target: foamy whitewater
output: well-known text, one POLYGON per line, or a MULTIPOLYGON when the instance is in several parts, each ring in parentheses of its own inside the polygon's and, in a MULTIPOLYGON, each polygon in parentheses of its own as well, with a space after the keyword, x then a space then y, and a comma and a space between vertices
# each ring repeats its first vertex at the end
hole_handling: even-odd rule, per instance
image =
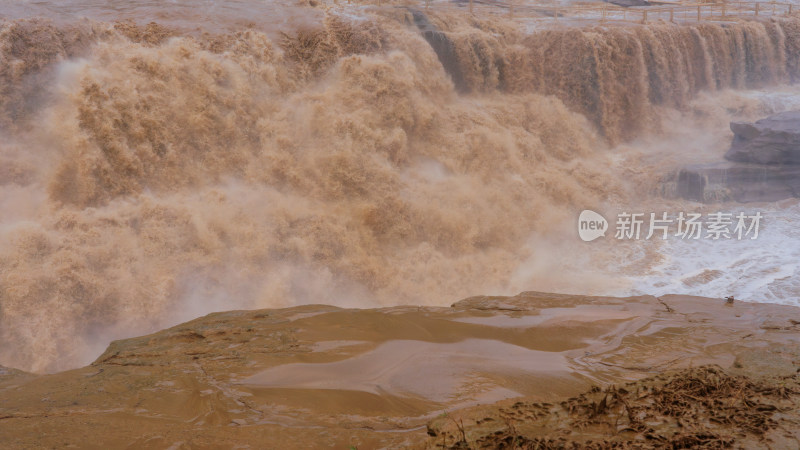
MULTIPOLYGON (((616 248, 585 246, 591 258, 582 264, 588 277, 603 279, 616 279, 618 284, 592 291, 608 295, 647 295, 682 294, 721 298, 732 295, 738 299, 800 306, 800 227, 800 201, 789 199, 772 203, 755 203, 747 204, 725 203, 700 204, 688 201, 676 202, 652 200, 637 204, 616 205, 609 210, 608 219, 615 219, 614 214, 622 211, 648 213, 653 212, 660 217, 662 212, 671 213, 672 219, 678 213, 728 213, 734 217, 741 212, 748 216, 759 212, 762 216, 757 239, 706 239, 706 229, 699 239, 684 239, 675 235, 674 225, 667 240, 639 241, 643 246, 631 251, 624 242, 616 241, 616 248)), ((703 130, 689 123, 681 124, 678 133, 661 135, 658 143, 648 142, 641 144, 642 151, 669 167, 677 163, 702 163, 722 160, 731 138, 726 122, 717 126, 706 124, 703 130), (672 147, 667 155, 659 153, 663 146, 672 147), (686 141, 686 133, 697 138, 686 141)), ((724 106, 726 112, 719 115, 733 120, 742 118, 729 112, 756 108, 759 117, 800 108, 800 89, 793 87, 778 87, 770 90, 746 90, 724 93, 700 99, 696 102, 712 109, 724 106)), ((612 222, 607 237, 614 237, 614 226, 612 222)), ((645 224, 643 236, 647 233, 645 224)))
POLYGON ((307 303, 367 307, 402 304, 446 305, 469 295, 535 290, 593 294, 684 293, 795 303, 799 288, 790 282, 797 269, 796 202, 771 205, 704 205, 706 209, 762 211, 765 225, 757 242, 580 242, 575 231, 578 212, 588 207, 608 214, 633 209, 650 212, 702 209, 700 205, 660 197, 664 176, 686 163, 720 159, 730 141, 729 120, 753 120, 798 104, 792 86, 800 72, 800 20, 792 18, 730 24, 546 30, 527 35, 502 18, 486 20, 430 12, 425 20, 407 8, 261 2, 110 2, 0 2, 0 347, 0 365, 52 372, 91 362, 114 339, 144 334, 214 311, 248 308, 275 308, 307 303))
POLYGON ((798 298, 800 291, 800 231, 797 226, 800 215, 800 205, 795 202, 791 204, 728 208, 724 211, 751 213, 756 210, 762 212, 764 224, 756 240, 745 239, 741 241, 724 239, 716 241, 701 239, 697 241, 669 240, 659 251, 664 257, 664 261, 653 267, 648 275, 632 277, 633 287, 624 293, 659 295, 670 293, 677 293, 713 297, 724 297, 730 295, 742 300, 786 304, 800 306, 798 298))

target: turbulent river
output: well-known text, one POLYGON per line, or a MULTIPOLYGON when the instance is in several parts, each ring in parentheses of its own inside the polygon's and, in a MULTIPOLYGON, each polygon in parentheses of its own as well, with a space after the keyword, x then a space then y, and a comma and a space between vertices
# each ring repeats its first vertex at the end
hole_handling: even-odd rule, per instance
POLYGON ((484 20, 397 7, 326 7, 315 2, 285 4, 271 1, 82 2, 73 0, 0 3, 0 364, 35 371, 63 370, 92 361, 114 339, 151 332, 214 311, 314 303, 366 307, 403 304, 447 305, 466 296, 535 290, 593 294, 682 293, 797 304, 798 203, 701 205, 660 196, 663 178, 684 163, 720 160, 730 142, 729 120, 752 120, 800 105, 800 91, 790 86, 800 75, 800 20, 789 18, 737 24, 541 30, 528 35, 502 19, 484 20), (611 214, 630 212, 760 211, 764 217, 758 241, 630 241, 607 238, 588 243, 577 238, 576 219, 584 208, 611 214))

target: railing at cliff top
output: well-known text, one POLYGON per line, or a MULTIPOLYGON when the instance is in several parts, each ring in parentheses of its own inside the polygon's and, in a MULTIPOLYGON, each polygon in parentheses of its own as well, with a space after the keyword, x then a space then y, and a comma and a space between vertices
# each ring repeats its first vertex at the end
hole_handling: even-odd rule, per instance
POLYGON ((656 21, 681 22, 720 21, 734 21, 738 19, 789 15, 796 11, 793 4, 777 2, 743 2, 697 3, 625 8, 606 3, 595 5, 579 5, 563 6, 530 4, 519 0, 492 1, 464 0, 457 3, 435 4, 429 1, 423 3, 426 8, 438 8, 442 6, 464 10, 469 14, 480 14, 485 13, 504 14, 511 18, 531 18, 556 22, 560 20, 591 20, 601 24, 611 22, 646 23, 656 21))
MULTIPOLYGON (((741 2, 660 4, 660 6, 632 7, 625 8, 608 3, 596 4, 575 4, 566 6, 536 3, 523 0, 437 0, 412 0, 403 4, 427 10, 457 12, 478 16, 487 15, 501 15, 513 19, 534 20, 538 23, 542 21, 553 23, 569 23, 589 21, 593 23, 646 23, 662 21, 680 23, 707 21, 732 21, 792 14, 797 11, 794 4, 779 2, 741 2)), ((390 0, 383 3, 384 6, 398 5, 390 0)), ((340 5, 350 0, 336 0, 340 5)))
MULTIPOLYGON (((773 2, 768 3, 760 2, 723 2, 721 3, 702 3, 645 7, 633 9, 629 8, 621 8, 612 10, 607 8, 602 8, 598 14, 600 23, 617 21, 647 23, 651 21, 688 22, 697 22, 705 20, 718 21, 730 21, 745 18, 767 17, 781 15, 788 15, 794 12, 793 4, 773 2)), ((557 15, 553 18, 558 19, 557 15)))

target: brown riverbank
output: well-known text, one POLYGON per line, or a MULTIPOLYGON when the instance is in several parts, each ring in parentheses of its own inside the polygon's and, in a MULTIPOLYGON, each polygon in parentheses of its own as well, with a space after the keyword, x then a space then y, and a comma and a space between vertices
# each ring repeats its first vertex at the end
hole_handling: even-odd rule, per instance
POLYGON ((797 448, 800 438, 800 416, 797 411, 800 394, 800 378, 797 374, 761 377, 737 367, 725 371, 716 365, 699 368, 682 369, 620 386, 596 387, 587 392, 558 403, 515 401, 507 401, 500 405, 477 407, 451 415, 444 415, 429 424, 429 441, 418 446, 426 448, 513 448, 517 449, 590 448, 797 448))
POLYGON ((800 310, 794 307, 737 302, 729 307, 723 300, 681 296, 616 298, 524 293, 514 297, 473 297, 446 308, 408 307, 362 310, 317 306, 213 314, 152 335, 115 342, 93 364, 81 369, 41 376, 6 370, 0 373, 0 440, 9 448, 77 446, 84 447, 218 448, 241 444, 256 448, 356 447, 361 448, 454 445, 460 433, 456 424, 463 420, 470 446, 498 444, 493 439, 519 435, 530 443, 540 438, 585 441, 644 439, 648 428, 669 437, 676 419, 654 405, 671 395, 688 411, 706 411, 679 419, 719 431, 717 443, 739 438, 768 444, 779 438, 796 444, 796 373, 800 356, 800 310), (690 385, 683 394, 674 386, 693 378, 727 386, 724 391, 698 397, 690 385), (746 427, 716 422, 703 401, 720 402, 746 427), (617 419, 612 437, 606 419, 619 416, 625 404, 644 415, 630 423, 630 418, 617 419), (631 394, 636 388, 619 386, 648 377, 650 397, 631 394), (664 372, 716 364, 712 372, 695 370, 649 379, 664 372), (501 417, 509 410, 517 415, 512 429, 501 417), (647 411, 662 418, 662 426, 651 423, 647 411), (530 430, 545 423, 549 434, 530 430), (753 420, 763 422, 760 428, 747 428, 753 420), (580 421, 589 431, 581 435, 580 421))

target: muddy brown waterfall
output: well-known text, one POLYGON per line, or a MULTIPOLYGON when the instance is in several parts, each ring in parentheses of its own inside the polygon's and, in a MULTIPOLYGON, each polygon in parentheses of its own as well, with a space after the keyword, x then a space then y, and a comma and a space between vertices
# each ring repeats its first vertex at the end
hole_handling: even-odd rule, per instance
POLYGON ((477 292, 508 292, 514 271, 532 252, 524 244, 533 232, 547 232, 580 207, 607 198, 625 199, 631 190, 614 172, 608 148, 644 133, 658 133, 664 110, 686 108, 691 96, 704 89, 756 87, 796 81, 800 51, 800 21, 794 19, 715 25, 546 30, 524 35, 503 20, 487 21, 431 13, 426 16, 403 9, 381 9, 358 18, 325 15, 323 25, 276 29, 231 25, 232 31, 169 24, 35 18, 4 20, 0 26, 0 336, 0 364, 35 371, 53 371, 79 366, 97 357, 112 339, 146 333, 213 311, 313 303, 355 306, 402 304, 446 304, 477 292))

